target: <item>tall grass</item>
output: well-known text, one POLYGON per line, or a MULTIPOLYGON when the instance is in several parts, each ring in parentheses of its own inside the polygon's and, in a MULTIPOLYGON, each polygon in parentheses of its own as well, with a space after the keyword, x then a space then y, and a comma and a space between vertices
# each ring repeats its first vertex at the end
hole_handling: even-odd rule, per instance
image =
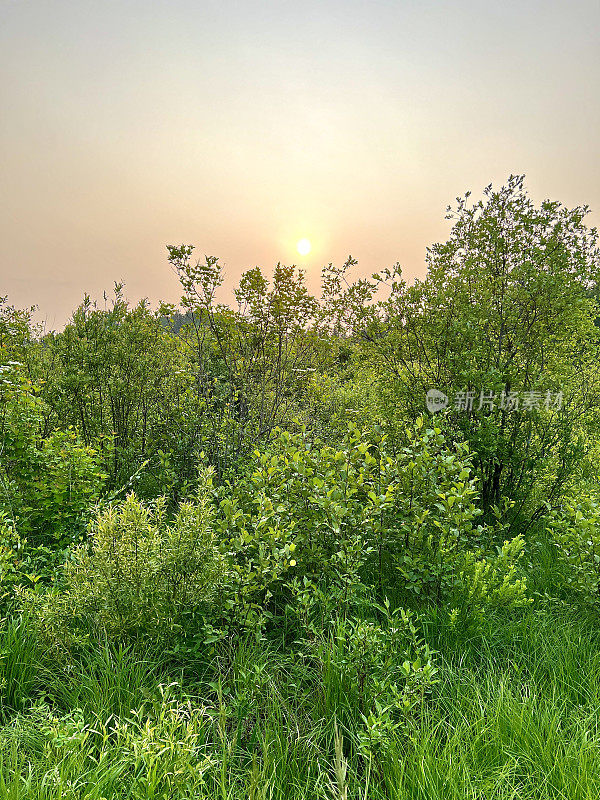
POLYGON ((35 694, 41 668, 41 655, 40 648, 33 633, 28 625, 27 617, 19 617, 3 622, 0 628, 0 720, 5 721, 14 713, 22 709, 31 699, 35 694))
POLYGON ((252 641, 216 661, 212 681, 183 686, 170 682, 165 665, 158 667, 154 655, 145 660, 131 650, 100 647, 82 653, 77 663, 53 669, 34 660, 35 646, 19 621, 4 628, 1 637, 2 652, 15 648, 2 662, 4 723, 0 731, 0 797, 54 799, 166 798, 342 800, 390 798, 554 799, 595 800, 600 796, 600 628, 594 620, 549 606, 506 620, 489 620, 487 629, 471 635, 436 621, 428 633, 437 650, 440 682, 422 708, 386 744, 367 755, 357 744, 362 721, 354 695, 342 686, 336 665, 342 654, 331 651, 312 663, 252 641))

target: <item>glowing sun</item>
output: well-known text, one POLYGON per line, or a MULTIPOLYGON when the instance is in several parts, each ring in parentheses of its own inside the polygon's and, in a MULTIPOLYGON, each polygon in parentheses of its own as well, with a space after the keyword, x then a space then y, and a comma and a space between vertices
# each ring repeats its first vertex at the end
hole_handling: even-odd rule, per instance
POLYGON ((311 250, 311 244, 309 240, 304 238, 298 241, 296 246, 297 250, 300 255, 304 256, 309 254, 311 250))

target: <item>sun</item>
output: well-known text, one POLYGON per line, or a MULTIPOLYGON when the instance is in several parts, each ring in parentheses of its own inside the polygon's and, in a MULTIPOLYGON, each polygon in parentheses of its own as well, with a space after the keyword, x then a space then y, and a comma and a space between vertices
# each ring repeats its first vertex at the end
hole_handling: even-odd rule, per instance
POLYGON ((311 244, 309 240, 304 238, 298 241, 296 246, 297 250, 300 255, 305 256, 309 254, 311 250, 311 244))

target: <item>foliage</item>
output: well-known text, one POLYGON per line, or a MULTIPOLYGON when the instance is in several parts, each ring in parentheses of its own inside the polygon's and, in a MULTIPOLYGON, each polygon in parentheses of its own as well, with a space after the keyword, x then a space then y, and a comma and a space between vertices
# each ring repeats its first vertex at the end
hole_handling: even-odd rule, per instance
POLYGON ((38 396, 36 388, 24 378, 18 365, 8 364, 0 368, 0 449, 2 456, 0 463, 0 509, 16 524, 20 536, 32 545, 51 544, 56 548, 75 541, 84 531, 90 506, 98 499, 103 481, 103 474, 97 463, 95 451, 82 445, 74 430, 54 431, 44 436, 44 405, 38 396))
POLYGON ((318 665, 326 694, 324 702, 334 716, 338 712, 342 698, 351 698, 363 724, 357 731, 359 751, 368 759, 379 759, 395 735, 408 728, 420 711, 436 680, 437 669, 434 665, 429 647, 418 633, 415 620, 409 612, 400 608, 392 611, 387 598, 383 606, 375 606, 381 613, 381 621, 333 616, 326 630, 302 641, 301 656, 314 659, 318 665))
POLYGON ((488 186, 481 202, 458 199, 448 240, 429 249, 427 278, 407 287, 398 268, 350 284, 345 275, 357 262, 325 268, 322 297, 316 300, 295 268, 277 265, 270 283, 258 267, 241 276, 234 309, 216 301, 224 275, 216 257, 194 262, 190 246, 168 248, 184 292, 181 308, 128 303, 119 284, 103 309, 86 297, 63 331, 42 336, 30 311, 18 311, 0 297, 0 795, 15 798, 319 798, 594 798, 600 795, 600 675, 598 609, 600 590, 600 501, 598 497, 598 256, 596 232, 584 226, 586 208, 566 209, 557 203, 532 204, 519 177, 497 191, 488 186), (423 417, 424 393, 431 388, 471 394, 472 406, 423 417), (480 389, 502 397, 533 392, 535 403, 512 408, 478 401, 480 389), (564 392, 562 407, 542 402, 547 390, 564 392))
MULTIPOLYGON (((315 664, 264 645, 242 643, 226 661, 213 660, 210 681, 187 687, 174 684, 153 652, 86 651, 82 658, 61 667, 46 664, 35 680, 37 700, 6 719, 0 728, 0 793, 13 798, 45 797, 50 800, 169 797, 177 799, 228 797, 232 800, 289 797, 289 786, 298 800, 330 800, 344 790, 349 798, 446 798, 527 797, 536 800, 596 797, 600 789, 600 737, 596 722, 600 691, 599 637, 595 621, 548 608, 528 611, 513 621, 490 619, 481 638, 429 623, 429 635, 439 641, 437 682, 409 726, 390 732, 385 746, 373 752, 361 742, 365 724, 353 703, 354 696, 338 692, 339 670, 320 671, 324 682, 317 681, 315 664), (334 718, 325 699, 337 697, 334 718)), ((0 650, 15 642, 0 631, 0 650)), ((31 663, 21 647, 23 669, 31 663)))
MULTIPOLYGON (((204 614, 219 603, 218 591, 226 576, 227 565, 218 548, 213 531, 213 513, 204 490, 195 501, 181 504, 172 522, 167 521, 164 497, 148 506, 132 494, 116 506, 100 512, 91 525, 89 542, 74 550, 71 559, 65 566, 64 590, 35 599, 32 606, 40 627, 50 639, 68 640, 71 629, 80 630, 84 636, 95 631, 118 637, 130 637, 144 634, 159 639, 184 630, 191 620, 201 626, 204 614)), ((209 472, 204 478, 210 482, 209 472)))
POLYGON ((20 310, 9 304, 7 296, 0 296, 0 367, 10 362, 24 363, 28 358, 29 354, 33 348, 35 337, 39 332, 38 326, 33 323, 34 308, 20 310))
POLYGON ((159 450, 173 450, 177 459, 181 481, 195 477, 194 452, 191 460, 175 443, 178 436, 188 444, 185 418, 187 405, 186 399, 191 380, 187 375, 176 341, 162 325, 161 308, 155 314, 144 300, 131 309, 124 297, 122 285, 116 284, 112 307, 100 309, 87 295, 63 331, 45 336, 40 369, 44 376, 42 395, 51 412, 51 421, 61 428, 76 427, 87 446, 97 447, 109 479, 109 487, 114 488, 122 486, 146 459, 152 462, 139 489, 146 493, 168 491, 173 483, 173 475, 160 459, 159 450))
POLYGON ((532 600, 527 594, 527 585, 525 577, 519 577, 518 569, 519 561, 524 551, 525 543, 521 535, 505 542, 495 555, 485 555, 469 552, 465 556, 456 581, 455 594, 457 601, 463 605, 463 623, 478 618, 496 608, 517 608, 528 604, 532 600))
POLYGON ((385 432, 362 433, 352 424, 339 448, 317 443, 303 427, 298 434, 281 430, 267 453, 255 452, 250 480, 223 487, 220 505, 222 536, 228 536, 239 582, 237 603, 246 602, 255 612, 272 597, 271 607, 276 609, 291 589, 302 606, 306 592, 320 592, 323 608, 349 609, 364 601, 365 587, 372 586, 382 594, 386 587, 401 590, 408 599, 440 603, 463 592, 481 611, 489 604, 504 602, 510 605, 522 603, 525 581, 515 577, 516 563, 522 548, 520 539, 504 547, 499 557, 486 557, 484 544, 495 532, 474 524, 478 514, 475 480, 471 476, 467 447, 447 444, 440 428, 425 428, 420 418, 414 430, 405 430, 405 444, 397 453, 388 452, 385 432))
POLYGON ((600 500, 595 486, 589 488, 582 486, 579 490, 565 497, 558 508, 552 510, 548 520, 548 526, 560 559, 567 568, 564 577, 567 585, 579 592, 587 601, 597 605, 600 599, 600 500))
POLYGON ((235 460, 266 438, 275 427, 286 419, 300 397, 307 380, 327 357, 327 345, 320 335, 320 314, 318 301, 306 290, 303 274, 280 264, 276 265, 270 285, 258 267, 243 274, 235 291, 237 309, 233 310, 216 302, 216 293, 223 281, 222 269, 216 257, 206 257, 205 262, 192 260, 193 246, 169 246, 169 260, 179 277, 184 293, 181 304, 188 312, 189 323, 182 328, 179 335, 191 351, 197 378, 198 403, 202 402, 217 426, 208 453, 212 463, 222 472, 231 460, 235 460))
POLYGON ((521 177, 512 176, 499 190, 487 186, 484 199, 471 204, 468 192, 447 215, 454 223, 447 242, 433 245, 427 253, 428 276, 410 286, 403 280, 399 265, 346 290, 339 275, 333 283, 338 309, 347 306, 346 319, 383 382, 393 387, 389 402, 415 416, 421 414, 428 389, 442 390, 451 400, 447 415, 455 432, 469 443, 481 485, 482 508, 488 513, 505 498, 516 501, 510 513, 512 521, 528 520, 543 513, 546 501, 554 501, 578 466, 583 453, 582 430, 592 430, 597 423, 599 392, 597 306, 592 296, 598 283, 600 261, 596 230, 585 226, 586 206, 568 209, 547 199, 538 208, 528 196, 521 177), (377 289, 387 289, 387 297, 373 303, 377 289), (463 407, 453 404, 462 391, 463 407), (560 392, 563 398, 558 408, 555 399, 560 392))

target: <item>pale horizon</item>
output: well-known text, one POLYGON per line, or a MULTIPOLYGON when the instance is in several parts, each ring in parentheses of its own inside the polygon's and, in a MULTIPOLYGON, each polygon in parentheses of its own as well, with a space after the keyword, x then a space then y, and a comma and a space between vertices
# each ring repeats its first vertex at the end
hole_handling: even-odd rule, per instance
POLYGON ((226 269, 228 290, 245 270, 259 264, 268 275, 278 261, 306 269, 309 288, 317 292, 322 265, 354 256, 361 275, 400 262, 409 280, 425 275, 425 248, 446 237, 451 223, 444 219, 446 206, 469 189, 477 197, 488 183, 503 184, 510 174, 524 174, 533 200, 556 199, 568 206, 590 204, 589 225, 599 223, 600 2, 524 3, 290 2, 85 2, 0 0, 0 186, 0 294, 19 307, 37 306, 49 329, 62 326, 87 291, 96 300, 122 280, 128 299, 177 302, 181 293, 166 258, 166 244, 195 244, 197 255, 217 255, 226 269), (300 257, 295 243, 310 239, 311 253, 300 257))

